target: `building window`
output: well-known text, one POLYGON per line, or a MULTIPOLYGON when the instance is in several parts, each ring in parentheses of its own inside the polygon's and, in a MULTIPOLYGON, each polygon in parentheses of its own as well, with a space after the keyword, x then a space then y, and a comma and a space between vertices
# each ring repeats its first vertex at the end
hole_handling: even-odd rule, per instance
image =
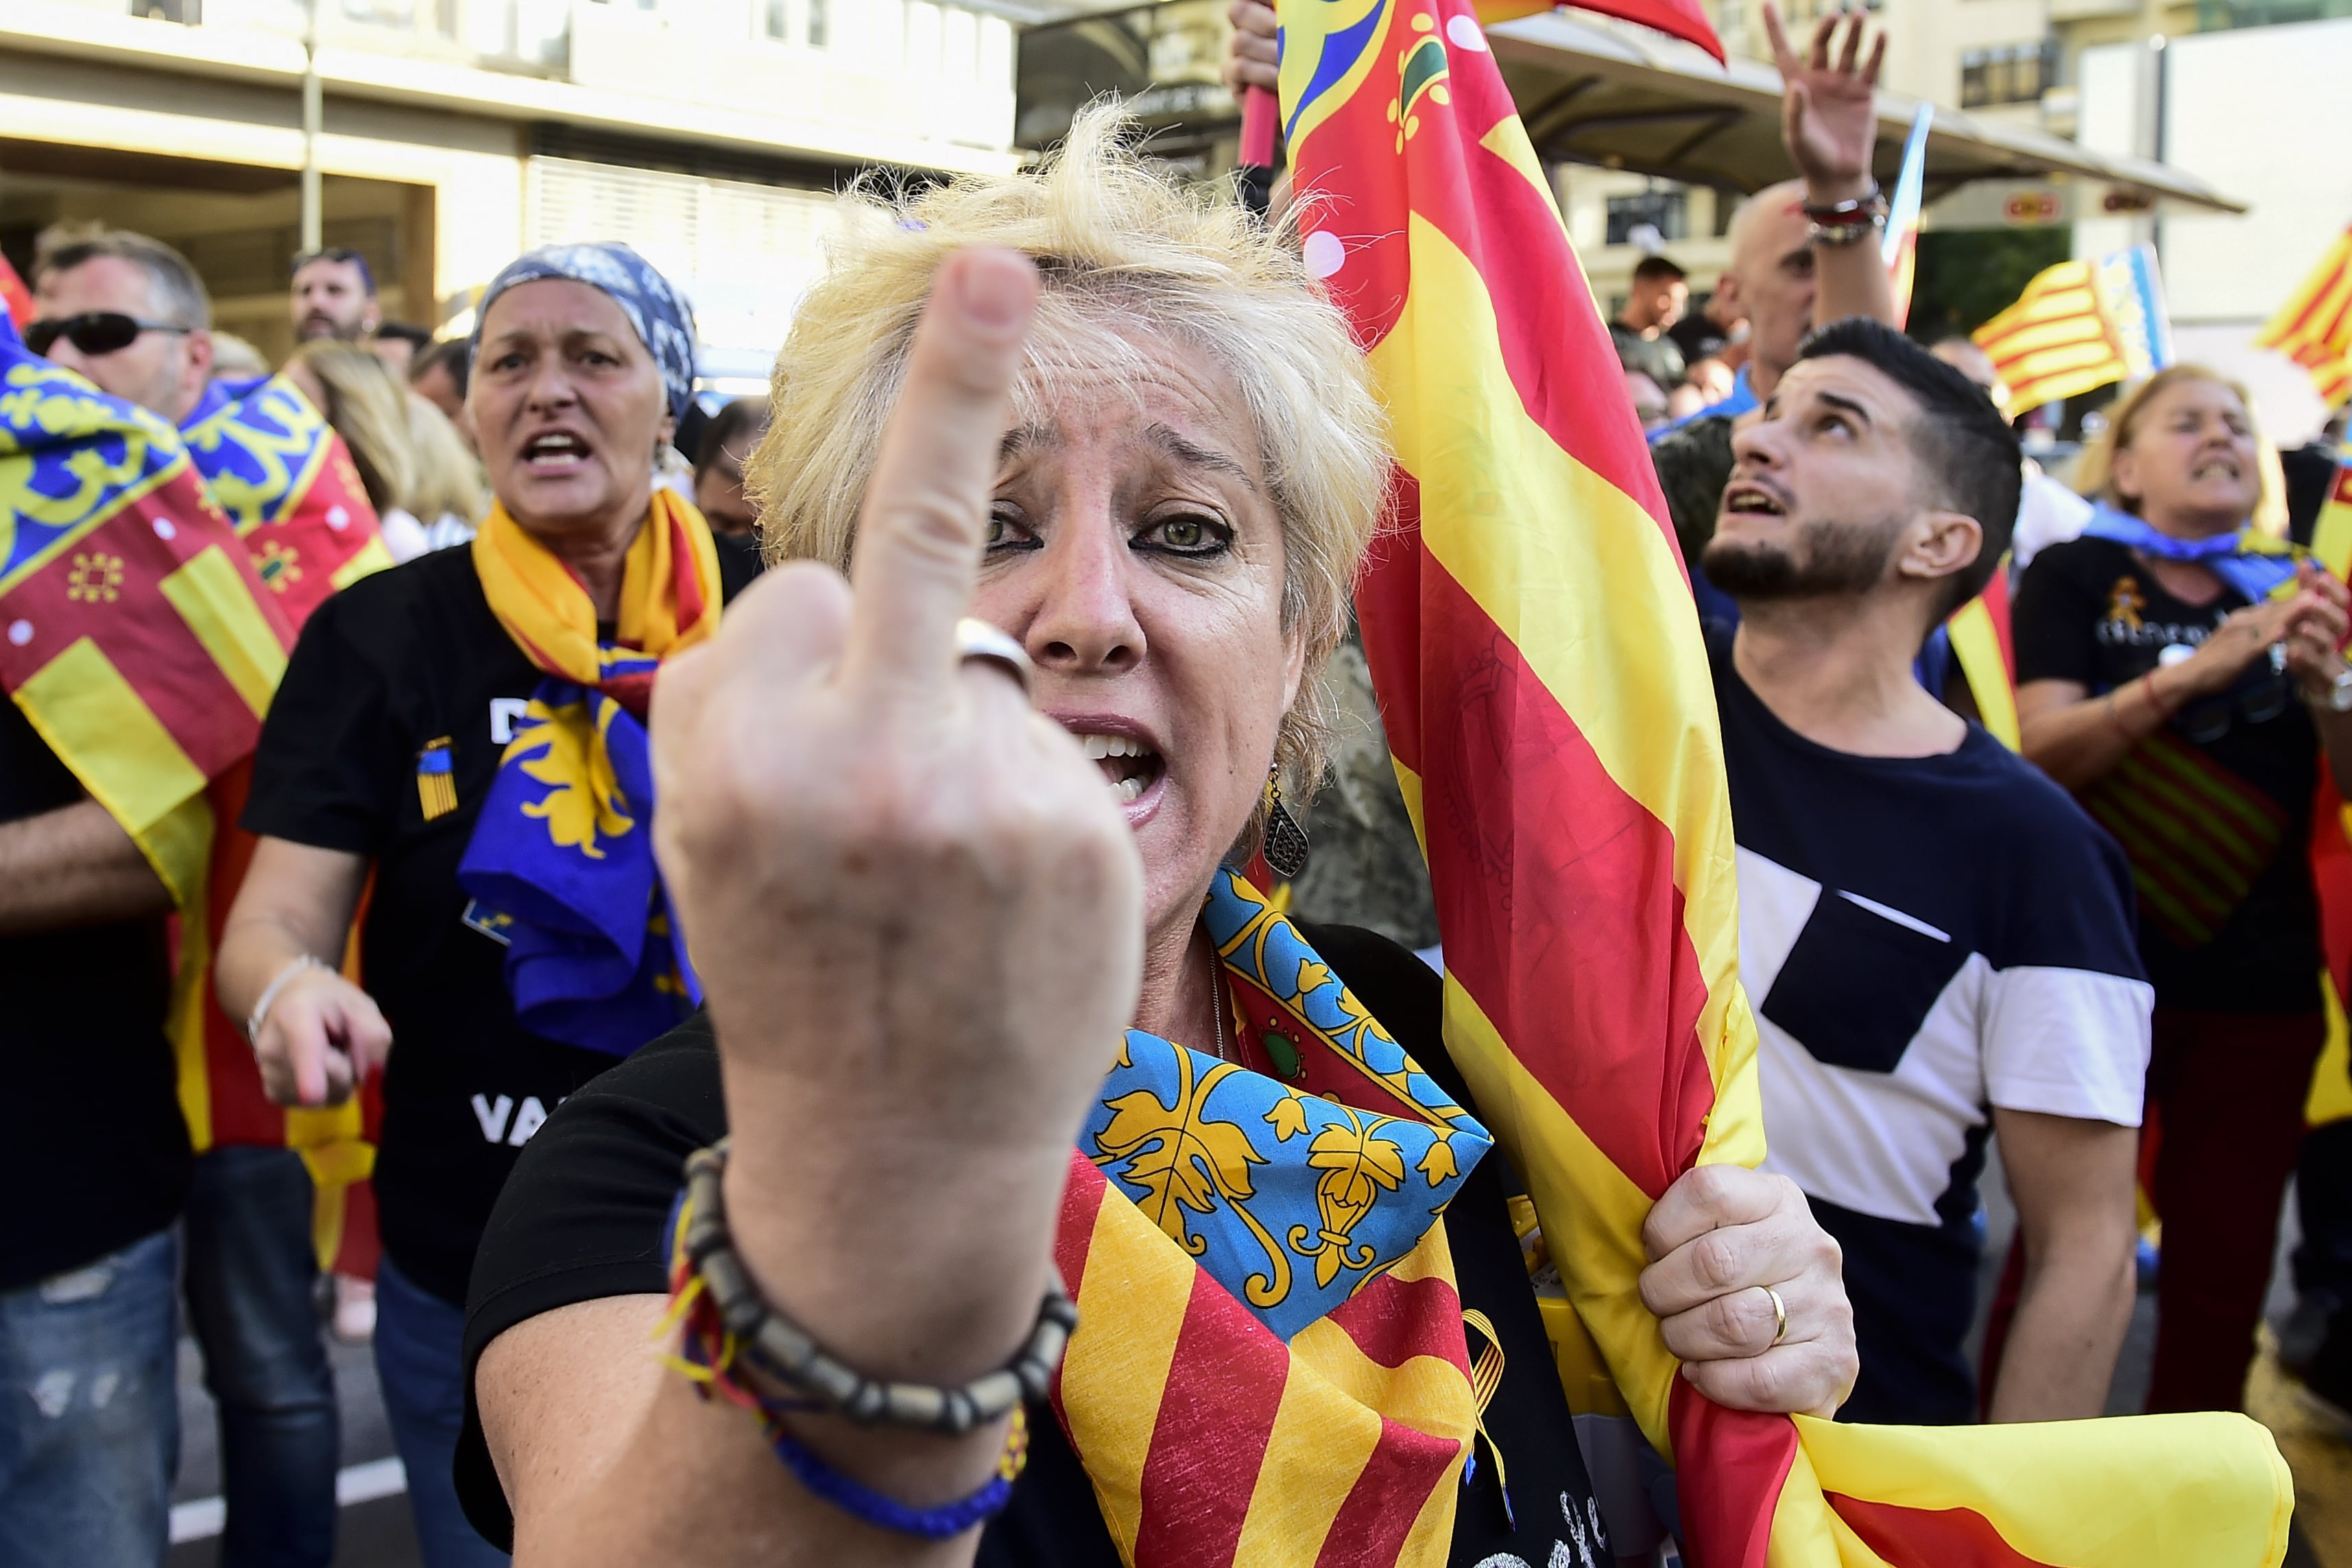
POLYGON ((807 0, 806 43, 809 47, 822 49, 828 45, 828 0, 807 0))
POLYGON ((2197 0, 2198 29, 2210 31, 2352 17, 2352 0, 2197 0))
POLYGON ((1606 243, 1612 245, 1636 243, 1636 231, 1645 227, 1654 230, 1659 241, 1677 241, 1688 236, 1686 193, 1680 189, 1653 188, 1638 193, 1606 197, 1606 243))
POLYGON ((1964 108, 2039 101, 2046 89, 2056 85, 2054 46, 2047 42, 1968 50, 1961 57, 1960 104, 1964 108))

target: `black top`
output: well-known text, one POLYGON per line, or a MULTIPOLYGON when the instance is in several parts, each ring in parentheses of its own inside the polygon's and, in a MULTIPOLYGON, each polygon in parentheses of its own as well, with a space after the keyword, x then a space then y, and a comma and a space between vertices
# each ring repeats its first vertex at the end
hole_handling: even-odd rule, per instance
POLYGON ((1614 321, 1610 326, 1612 342, 1623 369, 1644 372, 1664 390, 1670 390, 1685 378, 1684 355, 1671 336, 1662 330, 1654 339, 1614 321))
MULTIPOLYGON (((474 1369, 484 1348, 506 1329, 565 1304, 618 1295, 666 1292, 660 1236, 688 1155, 727 1132, 716 1040, 700 1014, 572 1097, 531 1145, 500 1198, 476 1262, 465 1340, 467 1416, 456 1458, 456 1484, 469 1518, 493 1543, 510 1545, 512 1521, 474 1408, 474 1369)), ((1573 1533, 1559 1517, 1563 1501, 1591 1521, 1591 1492, 1506 1201, 1511 1177, 1498 1150, 1481 1160, 1446 1211, 1447 1234, 1463 1304, 1483 1310, 1497 1327, 1507 1357, 1505 1379, 1483 1417, 1507 1464, 1518 1529, 1507 1526, 1489 1455, 1482 1450, 1476 1477, 1461 1497, 1451 1562, 1467 1568, 1504 1553, 1531 1563, 1576 1561, 1573 1533)), ((982 1568, 1117 1568, 1118 1557, 1087 1478, 1057 1422, 1034 1421, 1030 1460, 1007 1510, 984 1528, 978 1560, 982 1568)), ((1300 927, 1313 946, 1415 1060, 1464 1104, 1467 1093, 1441 1044, 1441 984, 1432 970, 1387 938, 1354 927, 1300 927)))
POLYGON ((1973 1391, 1963 1348, 1974 1301, 1976 1186, 1992 1107, 2133 1125, 2139 1123, 2151 998, 2134 949, 2130 873, 2122 853, 2063 791, 1973 724, 1955 751, 1923 757, 1865 757, 1826 748, 1784 725, 1737 673, 1728 632, 1709 629, 1738 863, 1741 976, 1758 1017, 1763 1118, 1771 1134, 1765 1167, 1793 1178, 1842 1248, 1863 1366, 1843 1419, 1905 1424, 1972 1420, 1973 1391))
POLYGON ((727 533, 713 528, 713 539, 720 573, 723 597, 730 601, 762 571, 763 561, 756 532, 727 533))
POLYGON ((1675 344, 1687 366, 1701 360, 1719 355, 1729 343, 1728 334, 1706 315, 1704 307, 1708 297, 1695 297, 1691 298, 1685 313, 1665 333, 1675 344))
POLYGON ((361 936, 364 983, 395 1037, 383 1082, 383 1119, 374 1178, 383 1249, 418 1286, 453 1303, 463 1301, 475 1249, 499 1188, 524 1145, 564 1097, 614 1063, 611 1056, 541 1038, 520 1027, 503 976, 504 946, 465 922, 468 903, 455 877, 513 724, 543 678, 492 616, 467 547, 452 548, 366 578, 325 601, 307 622, 265 723, 243 825, 260 834, 371 857, 375 873, 361 936), (416 780, 419 752, 440 737, 448 738, 458 808, 427 821, 416 780))
MULTIPOLYGON (((0 1191, 12 1195, 0 1219, 0 1291, 11 1290, 89 1263, 171 1223, 184 1203, 190 1179, 190 1143, 177 1101, 175 1065, 164 1029, 170 985, 164 919, 157 918, 0 937, 0 1063, 5 1063, 0 1099, 0 1191)), ((79 803, 86 793, 12 701, 0 700, 0 822, 10 822, 79 803)))
MULTIPOLYGON (((2266 659, 2257 659, 2229 693, 2192 702, 2107 775, 2080 792, 2084 804, 2129 852, 2139 890, 2141 949, 2160 1004, 2249 1014, 2299 1012, 2318 1007, 2318 914, 2305 843, 2317 768, 2317 736, 2289 680, 2266 659)), ((2231 589, 2210 604, 2196 607, 2172 597, 2126 547, 2110 540, 2084 538, 2042 550, 2026 572, 2012 613, 2019 682, 2054 679, 2079 683, 2096 697, 2200 645, 2228 614, 2249 602, 2231 589)))

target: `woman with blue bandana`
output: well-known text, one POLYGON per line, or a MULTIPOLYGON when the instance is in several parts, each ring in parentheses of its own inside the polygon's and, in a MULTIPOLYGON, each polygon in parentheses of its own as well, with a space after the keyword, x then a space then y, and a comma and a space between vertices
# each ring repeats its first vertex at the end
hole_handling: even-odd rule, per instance
POLYGON ((497 503, 475 540, 376 575, 331 600, 305 628, 267 722, 244 821, 261 838, 219 954, 219 995, 230 1016, 246 1019, 271 1095, 291 1107, 336 1104, 383 1071, 374 1173, 384 1249, 376 1345, 380 1375, 426 1561, 435 1568, 501 1561, 460 1518, 447 1478, 460 1416, 458 1342, 468 1272, 493 1201, 521 1148, 564 1096, 686 1014, 700 992, 677 941, 649 844, 656 810, 643 727, 654 674, 665 658, 710 638, 728 592, 704 518, 653 476, 692 389, 695 337, 688 308, 669 283, 625 245, 550 246, 519 258, 487 290, 477 322, 467 403, 497 503))

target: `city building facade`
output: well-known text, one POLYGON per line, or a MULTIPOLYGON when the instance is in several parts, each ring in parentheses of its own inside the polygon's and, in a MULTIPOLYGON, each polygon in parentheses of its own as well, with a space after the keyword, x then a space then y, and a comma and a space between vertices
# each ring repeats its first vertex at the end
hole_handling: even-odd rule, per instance
POLYGON ((1003 14, 947 0, 12 0, 0 9, 0 246, 22 265, 38 231, 51 223, 98 220, 153 233, 185 250, 215 294, 219 324, 251 339, 273 360, 290 346, 286 270, 298 245, 303 77, 314 61, 324 99, 314 154, 323 177, 323 242, 360 250, 377 274, 386 316, 436 329, 453 322, 498 268, 528 245, 579 239, 625 239, 676 277, 698 307, 707 375, 743 384, 763 378, 798 293, 814 268, 835 189, 863 170, 917 176, 1013 168, 1013 26, 1003 14))

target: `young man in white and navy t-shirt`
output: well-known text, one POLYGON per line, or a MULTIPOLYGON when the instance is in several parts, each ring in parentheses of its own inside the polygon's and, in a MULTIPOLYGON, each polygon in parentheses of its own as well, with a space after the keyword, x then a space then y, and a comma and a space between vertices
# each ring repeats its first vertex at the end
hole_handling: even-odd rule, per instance
POLYGON ((1862 1372, 1843 1419, 1909 1423, 1974 1420, 1976 1395, 1962 1349, 1974 1306, 1977 1191, 1988 1134, 1997 1135, 2025 1241, 2025 1281, 1989 1413, 1998 1421, 2099 1415, 2131 1307, 2135 1158, 2153 998, 2136 955, 2131 878, 2122 852, 2055 784, 1931 697, 1912 674, 1927 632, 1983 586, 2006 545, 2021 484, 2017 442, 1982 392, 1890 328, 1853 319, 1817 333, 1755 422, 1735 435, 1736 465, 1702 566, 1742 612, 1738 630, 1709 630, 1739 862, 1741 975, 1759 1024, 1768 1168, 1792 1177, 1844 1249, 1862 1372))

